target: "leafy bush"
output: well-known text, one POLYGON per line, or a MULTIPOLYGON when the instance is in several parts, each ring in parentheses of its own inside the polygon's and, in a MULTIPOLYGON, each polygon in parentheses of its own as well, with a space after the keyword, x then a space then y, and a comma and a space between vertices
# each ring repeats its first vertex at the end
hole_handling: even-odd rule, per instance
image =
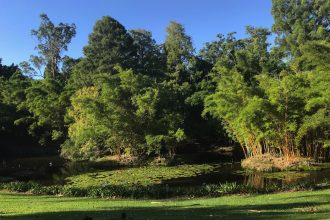
POLYGON ((322 183, 304 182, 296 184, 280 185, 275 184, 267 186, 263 188, 257 188, 253 186, 242 184, 238 184, 235 182, 229 182, 217 184, 204 184, 200 186, 190 187, 171 187, 167 185, 151 185, 147 186, 137 185, 126 186, 120 185, 94 186, 82 188, 67 185, 65 186, 56 185, 50 186, 43 186, 37 183, 29 182, 20 182, 0 183, 0 190, 7 190, 13 192, 27 192, 38 195, 60 195, 70 197, 82 197, 105 198, 153 198, 157 199, 179 197, 183 196, 192 197, 198 197, 205 196, 214 197, 229 194, 251 194, 261 193, 259 194, 287 191, 293 191, 330 188, 330 182, 324 180, 322 183))
POLYGON ((8 191, 21 192, 26 192, 35 187, 36 187, 37 184, 32 182, 10 182, 8 183, 4 183, 0 184, 0 188, 3 189, 10 190, 8 191))

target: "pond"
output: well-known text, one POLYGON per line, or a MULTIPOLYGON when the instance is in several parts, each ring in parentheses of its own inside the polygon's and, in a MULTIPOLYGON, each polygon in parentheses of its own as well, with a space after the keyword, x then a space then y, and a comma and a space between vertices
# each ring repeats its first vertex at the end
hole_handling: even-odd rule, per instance
MULTIPOLYGON (((317 183, 326 180, 330 180, 330 169, 323 169, 312 171, 290 171, 274 173, 269 173, 247 172, 242 169, 239 162, 224 162, 222 163, 211 163, 213 168, 203 172, 199 172, 195 175, 188 176, 176 175, 171 178, 167 178, 160 181, 160 184, 165 184, 171 186, 195 186, 203 184, 234 182, 241 184, 250 185, 259 188, 263 188, 273 184, 282 185, 296 183, 307 181, 317 183)), ((32 180, 46 185, 63 184, 67 183, 67 177, 80 174, 98 172, 123 170, 132 168, 123 167, 112 162, 94 163, 83 162, 75 163, 65 161, 57 157, 46 157, 44 158, 30 158, 8 161, 2 161, 0 165, 0 181, 28 181, 32 180)), ((177 169, 174 165, 172 168, 177 169)), ((188 165, 193 167, 195 165, 188 165)))
POLYGON ((249 185, 258 188, 264 188, 270 185, 275 185, 282 186, 288 184, 294 184, 304 182, 310 182, 319 183, 325 180, 330 180, 330 169, 323 169, 311 171, 288 171, 272 173, 251 172, 243 170, 239 162, 229 164, 227 163, 222 164, 216 169, 211 172, 200 175, 198 177, 186 178, 180 178, 166 181, 167 184, 176 185, 197 185, 205 183, 216 183, 235 182, 239 184, 249 185))

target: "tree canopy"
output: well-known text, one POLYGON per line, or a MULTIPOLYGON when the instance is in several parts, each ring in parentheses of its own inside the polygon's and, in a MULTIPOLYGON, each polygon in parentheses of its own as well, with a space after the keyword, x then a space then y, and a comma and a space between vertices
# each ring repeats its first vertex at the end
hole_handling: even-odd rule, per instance
POLYGON ((63 55, 76 32, 75 24, 60 23, 56 26, 45 14, 41 14, 41 23, 38 29, 31 31, 38 41, 36 47, 39 54, 18 66, 14 65, 8 66, 0 64, 0 137, 12 134, 23 128, 25 135, 32 135, 41 145, 58 147, 62 156, 72 160, 91 160, 108 155, 126 155, 141 157, 165 155, 172 156, 179 150, 197 146, 199 151, 218 144, 236 143, 241 146, 246 157, 259 156, 266 153, 287 158, 301 156, 318 158, 329 157, 330 135, 330 73, 330 32, 330 2, 325 0, 273 0, 272 13, 275 19, 271 31, 266 28, 247 26, 245 38, 237 38, 235 32, 217 35, 215 41, 207 42, 197 53, 183 24, 173 21, 166 27, 166 36, 163 43, 156 43, 151 32, 143 29, 127 30, 120 22, 107 15, 96 22, 88 38, 88 43, 83 49, 83 56, 77 59, 63 55), (270 45, 271 34, 276 34, 275 45, 270 45), (44 71, 44 77, 35 77, 33 73, 44 71))

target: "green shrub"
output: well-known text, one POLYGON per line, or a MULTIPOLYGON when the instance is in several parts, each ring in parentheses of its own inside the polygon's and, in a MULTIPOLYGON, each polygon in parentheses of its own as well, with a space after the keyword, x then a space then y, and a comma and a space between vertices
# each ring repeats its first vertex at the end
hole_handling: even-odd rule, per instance
POLYGON ((67 186, 65 186, 61 188, 60 194, 64 195, 62 196, 73 197, 86 197, 88 194, 88 189, 86 188, 82 188, 67 186))
POLYGON ((41 195, 56 195, 60 194, 62 187, 60 186, 55 185, 53 186, 44 186, 37 184, 29 190, 32 194, 41 195))
POLYGON ((183 196, 192 197, 198 197, 205 196, 214 197, 229 194, 250 194, 261 193, 259 194, 286 191, 292 191, 330 188, 330 182, 324 180, 322 183, 306 182, 284 185, 272 184, 262 188, 257 188, 253 186, 242 184, 238 184, 235 182, 229 182, 217 184, 204 184, 200 186, 188 187, 173 187, 165 185, 125 185, 127 186, 119 185, 95 186, 81 188, 69 185, 63 186, 59 185, 45 186, 32 182, 20 182, 0 183, 0 190, 7 190, 13 192, 29 192, 38 195, 61 195, 69 197, 82 197, 105 198, 153 198, 157 199, 179 197, 183 196))
POLYGON ((2 184, 1 188, 4 189, 11 191, 18 192, 26 192, 33 188, 34 187, 36 187, 36 183, 30 182, 10 182, 8 183, 2 183, 2 184))

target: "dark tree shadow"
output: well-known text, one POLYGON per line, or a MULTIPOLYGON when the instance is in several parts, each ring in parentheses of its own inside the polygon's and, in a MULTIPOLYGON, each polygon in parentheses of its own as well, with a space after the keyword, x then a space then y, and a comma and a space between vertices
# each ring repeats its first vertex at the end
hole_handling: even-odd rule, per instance
POLYGON ((124 209, 115 209, 109 210, 108 206, 98 210, 84 211, 68 211, 37 213, 36 214, 2 217, 0 212, 0 219, 15 220, 83 220, 84 216, 89 216, 96 220, 120 220, 123 212, 125 212, 127 216, 126 220, 203 220, 226 219, 249 219, 253 220, 258 219, 268 219, 272 220, 285 219, 327 219, 330 215, 330 210, 319 210, 317 207, 322 205, 329 204, 329 202, 304 202, 280 204, 254 205, 234 206, 208 206, 204 207, 197 202, 189 206, 179 207, 175 206, 159 207, 146 207, 132 208, 128 207, 124 209))

